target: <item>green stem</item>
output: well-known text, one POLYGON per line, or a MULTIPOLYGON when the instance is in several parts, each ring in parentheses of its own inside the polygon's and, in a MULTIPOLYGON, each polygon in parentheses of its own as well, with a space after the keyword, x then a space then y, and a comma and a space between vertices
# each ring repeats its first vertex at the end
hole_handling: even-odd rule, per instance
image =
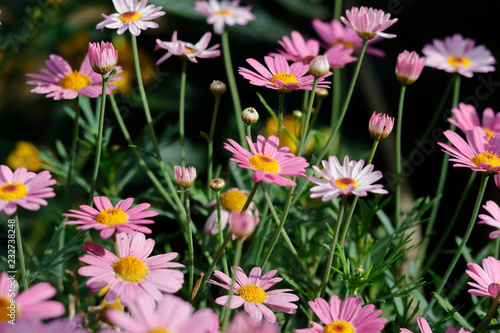
MULTIPOLYGON (((224 242, 224 236, 222 226, 220 222, 221 220, 221 208, 220 197, 220 193, 218 190, 216 193, 216 198, 217 216, 217 220, 219 232, 219 240, 220 246, 222 249, 224 242)), ((228 267, 227 260, 225 253, 222 254, 223 264, 223 268, 226 275, 228 275, 229 271, 228 267)))
POLYGON ((486 332, 490 323, 493 318, 497 313, 497 309, 499 305, 500 297, 500 291, 494 299, 486 315, 481 321, 479 325, 471 332, 474 333, 479 333, 486 332))
POLYGON ((247 210, 250 204, 251 203, 256 192, 260 183, 261 182, 255 182, 251 191, 248 196, 247 200, 244 205, 241 212, 243 213, 244 212, 247 210))
MULTIPOLYGON (((340 68, 334 68, 333 71, 332 94, 332 104, 331 115, 330 128, 334 128, 334 126, 338 123, 340 115, 341 102, 342 92, 342 76, 343 74, 340 68)), ((333 152, 337 150, 334 146, 333 152)))
POLYGON ((251 129, 251 125, 246 125, 246 136, 250 138, 251 140, 252 138, 251 129))
POLYGON ((188 252, 190 269, 189 270, 189 276, 188 295, 192 294, 193 283, 194 279, 194 260, 193 239, 190 212, 189 189, 184 189, 184 204, 186 215, 186 220, 188 235, 188 252))
POLYGON ((340 17, 342 9, 342 0, 335 0, 334 3, 334 9, 333 18, 338 20, 340 17))
POLYGON ((234 294, 234 288, 236 277, 236 271, 240 263, 241 258, 243 241, 240 239, 236 239, 236 247, 234 259, 232 269, 232 276, 231 287, 229 291, 227 305, 226 309, 221 326, 221 331, 222 333, 226 332, 230 314, 231 310, 230 306, 232 298, 234 294))
POLYGON ((306 139, 309 126, 309 123, 312 111, 312 108, 315 96, 317 84, 319 78, 315 77, 313 84, 313 85, 310 96, 309 102, 305 119, 302 117, 301 135, 298 148, 297 151, 297 156, 302 156, 302 151, 304 147, 306 139))
POLYGON ((25 260, 22 241, 19 219, 17 211, 14 215, 14 219, 16 236, 17 247, 19 260, 21 268, 21 283, 22 281, 21 287, 25 290, 29 289, 28 288, 27 277, 26 271, 25 260))
POLYGON ((402 133, 402 127, 403 109, 406 87, 405 83, 401 85, 399 100, 397 117, 396 134, 396 170, 397 176, 395 192, 395 223, 396 227, 399 227, 401 223, 401 207, 400 209, 401 201, 401 185, 402 163, 402 151, 401 147, 402 133))
POLYGON ((180 88, 179 107, 179 125, 180 147, 180 160, 181 166, 185 167, 185 94, 187 71, 187 59, 182 59, 181 82, 180 88))
POLYGON ((74 122, 72 139, 70 155, 70 162, 68 171, 67 180, 66 197, 69 198, 70 188, 71 184, 76 161, 76 154, 78 138, 79 129, 80 109, 78 101, 79 101, 79 97, 75 104, 75 115, 74 122))
MULTIPOLYGON (((220 94, 216 94, 218 95, 215 95, 215 102, 211 125, 209 133, 208 150, 208 183, 212 180, 213 176, 213 140, 217 118, 218 110, 220 102, 220 94)), ((208 188, 209 198, 212 198, 212 190, 211 192, 209 185, 208 188)))
POLYGON ((278 93, 279 97, 279 102, 278 119, 278 123, 277 134, 278 140, 280 140, 282 129, 283 123, 284 103, 285 97, 285 93, 280 92, 278 93))

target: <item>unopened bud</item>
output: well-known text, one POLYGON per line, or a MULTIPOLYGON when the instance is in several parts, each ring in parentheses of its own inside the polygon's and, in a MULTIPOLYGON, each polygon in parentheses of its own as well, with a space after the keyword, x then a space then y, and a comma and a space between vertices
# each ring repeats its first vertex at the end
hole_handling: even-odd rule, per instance
POLYGON ((320 98, 324 98, 328 96, 329 94, 328 90, 325 88, 319 88, 318 92, 317 90, 316 93, 316 97, 320 98))
POLYGON ((252 107, 249 107, 243 110, 241 115, 242 119, 247 125, 251 125, 255 123, 259 120, 259 115, 257 111, 252 107))
POLYGON ((210 85, 210 90, 214 95, 219 96, 226 92, 226 86, 222 81, 214 80, 210 85))
POLYGON ((213 191, 217 192, 221 190, 225 187, 225 183, 224 179, 220 178, 216 178, 211 180, 210 179, 209 186, 213 191))
POLYGON ((194 183, 196 179, 197 175, 196 168, 194 167, 182 167, 178 165, 174 166, 174 173, 175 179, 179 186, 180 186, 185 189, 191 187, 194 183))
POLYGON ((302 117, 302 112, 299 110, 294 110, 293 112, 293 116, 296 118, 301 119, 302 117))
POLYGON ((312 60, 309 65, 309 73, 317 78, 327 75, 329 72, 330 66, 328 60, 325 56, 321 55, 319 55, 312 60))
POLYGON ((389 116, 385 114, 379 113, 374 112, 371 117, 369 123, 369 131, 373 139, 383 139, 387 137, 391 132, 393 128, 394 124, 394 118, 389 116))
POLYGON ((244 239, 250 236, 254 231, 256 227, 257 222, 255 216, 248 211, 241 212, 233 211, 230 217, 230 231, 232 235, 236 238, 240 239, 244 239))

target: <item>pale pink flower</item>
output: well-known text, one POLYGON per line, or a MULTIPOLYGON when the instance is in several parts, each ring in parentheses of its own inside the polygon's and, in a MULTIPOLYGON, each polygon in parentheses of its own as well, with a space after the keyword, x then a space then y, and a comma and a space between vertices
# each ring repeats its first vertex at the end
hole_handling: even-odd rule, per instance
POLYGON ((362 6, 360 7, 354 7, 350 10, 346 10, 346 18, 341 16, 340 20, 348 27, 354 30, 360 38, 368 40, 373 38, 377 35, 384 38, 393 38, 397 35, 382 32, 397 22, 398 19, 390 19, 391 14, 380 10, 362 6))
POLYGON ((340 163, 336 156, 330 156, 328 161, 322 160, 324 171, 316 166, 312 166, 314 170, 322 179, 310 176, 309 180, 318 186, 310 188, 311 198, 322 198, 322 201, 325 202, 342 195, 354 195, 364 197, 370 192, 378 194, 387 194, 388 192, 384 190, 382 184, 372 184, 383 177, 381 171, 373 171, 374 167, 372 163, 364 167, 364 160, 356 161, 349 161, 349 157, 345 155, 343 167, 340 163))
POLYGON ((426 59, 425 57, 419 57, 418 53, 414 51, 410 52, 406 50, 399 54, 397 60, 396 69, 395 71, 397 79, 402 83, 408 85, 413 83, 417 80, 421 73, 425 65, 426 59))
POLYGON ((64 306, 61 302, 50 300, 57 292, 55 288, 45 281, 32 286, 19 294, 19 288, 14 275, 2 272, 0 276, 0 303, 4 308, 0 312, 1 313, 0 322, 14 319, 17 325, 17 320, 24 319, 31 319, 38 320, 58 317, 64 314, 65 310, 64 306), (15 299, 14 303, 10 303, 10 299, 15 299), (13 317, 8 315, 13 313, 13 317))
MULTIPOLYGON (((422 317, 418 317, 417 320, 418 325, 421 331, 421 333, 433 333, 433 332, 430 326, 426 320, 426 319, 422 317)), ((445 333, 471 333, 465 328, 461 328, 457 331, 454 326, 450 326, 446 329, 445 333)), ((413 332, 405 328, 401 328, 399 333, 413 333, 413 332)))
POLYGON ((156 39, 156 44, 155 51, 159 49, 164 49, 168 52, 155 63, 158 65, 162 63, 173 55, 185 58, 194 63, 198 63, 197 58, 214 58, 220 56, 221 51, 217 50, 219 43, 207 49, 209 43, 211 38, 211 33, 209 32, 205 33, 199 41, 195 45, 177 39, 177 31, 173 31, 171 42, 161 41, 160 39, 156 39))
POLYGON ((369 131, 372 137, 372 138, 383 139, 387 137, 391 133, 393 129, 395 118, 387 115, 388 114, 377 113, 374 111, 370 119, 369 124, 369 131))
POLYGON ((0 329, 6 329, 0 332, 7 333, 55 333, 53 332, 62 333, 90 333, 90 329, 79 327, 79 326, 83 320, 83 317, 79 315, 72 319, 58 319, 45 323, 39 320, 33 319, 15 319, 15 325, 5 323, 4 325, 0 324, 0 329))
POLYGON ((450 130, 443 132, 453 146, 440 142, 437 143, 444 148, 444 152, 448 154, 452 157, 449 161, 455 162, 454 167, 467 167, 474 171, 489 173, 498 173, 500 170, 500 135, 493 135, 489 141, 485 132, 481 127, 474 127, 473 129, 466 132, 467 142, 456 133, 450 130))
MULTIPOLYGON (((27 81, 27 84, 37 85, 37 87, 31 90, 32 93, 47 94, 47 98, 53 97, 54 100, 69 99, 75 99, 78 95, 87 96, 92 98, 96 98, 100 96, 102 92, 102 76, 98 74, 91 68, 88 55, 86 55, 79 70, 72 70, 71 66, 60 56, 52 54, 45 63, 48 68, 41 68, 40 71, 43 74, 29 73, 25 75, 36 80, 27 81)), ((110 94, 112 90, 117 86, 108 83, 106 93, 110 94)), ((120 80, 121 77, 114 76, 109 82, 120 80)), ((122 72, 121 66, 116 66, 117 74, 122 72)))
POLYGON ((343 68, 348 63, 354 62, 358 59, 351 56, 353 49, 347 48, 342 44, 338 44, 330 48, 326 51, 324 55, 327 59, 331 69, 338 68, 343 68))
POLYGON ((232 212, 230 215, 231 224, 230 225, 230 232, 234 239, 243 239, 243 240, 252 235, 258 223, 258 218, 251 213, 247 211, 241 212, 232 212))
POLYGON ((57 181, 54 179, 49 171, 45 170, 37 174, 33 172, 28 172, 26 168, 22 167, 18 168, 13 172, 7 165, 0 165, 0 211, 4 211, 5 214, 10 215, 14 214, 17 210, 17 205, 25 209, 33 211, 39 210, 41 206, 46 206, 47 202, 44 198, 51 198, 56 196, 52 187, 57 181))
MULTIPOLYGON (((283 48, 283 50, 278 49, 279 54, 283 55, 288 61, 297 62, 301 62, 305 64, 309 64, 312 59, 319 55, 320 46, 318 41, 314 39, 309 39, 306 41, 302 35, 297 31, 291 31, 291 38, 287 36, 283 36, 278 42, 283 48)), ((277 55, 276 53, 270 53, 271 57, 277 55)))
POLYGON ((229 325, 226 333, 280 333, 280 327, 276 322, 272 323, 268 321, 256 321, 251 318, 247 313, 243 312, 237 312, 232 321, 229 325))
POLYGON ((101 14, 106 19, 96 25, 96 29, 118 29, 117 34, 121 35, 128 29, 132 35, 138 36, 141 32, 141 30, 145 30, 149 28, 157 28, 160 26, 155 22, 150 21, 167 14, 163 11, 161 11, 162 6, 148 5, 148 0, 113 0, 114 6, 117 12, 110 15, 101 14))
POLYGON ((490 256, 482 260, 482 267, 475 263, 468 263, 467 265, 470 270, 466 270, 466 273, 476 282, 467 282, 473 289, 468 290, 469 293, 477 296, 483 296, 495 298, 500 290, 500 260, 490 256))
MULTIPOLYGON (((309 70, 309 66, 305 64, 297 62, 289 65, 284 56, 276 55, 275 57, 265 56, 264 58, 267 68, 254 59, 250 58, 246 60, 258 73, 242 67, 238 68, 238 73, 250 81, 251 84, 277 90, 280 92, 285 93, 295 90, 312 90, 314 79, 313 75, 307 75, 309 70)), ((328 75, 319 78, 317 88, 326 88, 331 83, 324 81, 324 78, 332 74, 328 72, 328 75)))
POLYGON ((492 108, 486 108, 483 112, 481 121, 474 106, 468 104, 460 103, 459 104, 458 108, 452 108, 451 112, 457 120, 448 117, 448 121, 456 126, 465 133, 477 126, 482 128, 485 132, 489 141, 494 134, 500 133, 500 112, 495 114, 492 108))
POLYGON ((174 252, 149 257, 153 250, 155 242, 153 239, 147 239, 143 233, 133 232, 132 234, 120 233, 115 236, 118 250, 118 256, 99 245, 91 242, 86 242, 82 249, 90 254, 79 256, 79 260, 90 265, 79 268, 78 274, 91 277, 86 283, 93 293, 109 285, 105 299, 107 304, 111 304, 119 297, 124 306, 129 306, 133 300, 141 299, 141 301, 152 304, 162 298, 162 292, 174 293, 180 290, 184 281, 183 273, 171 268, 181 268, 185 266, 179 263, 170 262, 179 255, 174 252))
POLYGON ((308 302, 309 305, 321 321, 326 325, 325 327, 311 320, 312 328, 300 329, 295 330, 296 333, 340 332, 373 333, 379 333, 383 328, 388 319, 380 317, 382 310, 375 310, 373 303, 362 307, 362 299, 357 297, 349 296, 343 303, 338 296, 334 295, 330 299, 330 304, 325 300, 321 298, 317 298, 313 301, 308 302))
POLYGON ((152 224, 155 222, 148 218, 159 215, 157 211, 151 210, 145 210, 152 206, 148 203, 142 203, 131 208, 134 198, 129 198, 119 201, 114 207, 107 197, 102 196, 93 198, 96 209, 87 205, 81 205, 79 210, 69 210, 69 212, 62 215, 77 219, 64 222, 68 225, 79 225, 76 230, 83 230, 94 229, 100 231, 100 236, 105 239, 110 237, 115 233, 125 232, 129 234, 135 231, 149 234, 153 231, 142 224, 152 224))
POLYGON ((218 332, 219 317, 211 309, 206 308, 193 312, 193 306, 189 303, 176 296, 165 294, 158 299, 158 304, 151 303, 139 297, 134 299, 129 305, 130 315, 122 311, 112 309, 108 310, 106 314, 108 318, 112 323, 120 328, 122 333, 140 333, 163 332, 188 333, 214 333, 218 332))
POLYGON ((431 67, 451 73, 456 72, 469 78, 473 76, 473 73, 485 73, 495 71, 494 65, 496 61, 489 51, 484 45, 475 46, 475 41, 471 39, 463 38, 460 34, 456 34, 450 37, 447 37, 443 40, 434 39, 432 44, 425 45, 422 51, 427 58, 425 65, 431 67))
MULTIPOLYGON (((477 223, 480 224, 485 224, 495 228, 500 229, 500 208, 494 201, 490 200, 485 203, 482 207, 487 210, 490 215, 482 214, 478 214, 478 218, 482 220, 477 223)), ((500 235, 500 230, 497 230, 490 232, 489 237, 491 239, 497 239, 500 235)))
POLYGON ((89 43, 88 54, 90 65, 95 72, 99 74, 105 74, 109 72, 116 66, 118 58, 118 51, 116 50, 111 42, 107 42, 101 41, 101 43, 89 43))
MULTIPOLYGON (((235 273, 236 279, 233 289, 234 294, 231 299, 231 304, 228 305, 229 299, 229 295, 219 297, 214 301, 218 304, 234 309, 243 305, 245 310, 254 321, 261 321, 263 317, 272 322, 276 322, 276 316, 268 307, 276 309, 283 312, 292 314, 296 313, 297 305, 290 303, 299 300, 297 296, 289 293, 293 289, 285 289, 267 290, 271 287, 283 279, 274 277, 278 270, 272 270, 262 275, 261 268, 255 267, 251 270, 248 277, 240 267, 232 267, 231 270, 235 273)), ((222 284, 212 279, 208 280, 208 283, 217 285, 227 290, 231 290, 232 279, 221 271, 215 270, 213 276, 222 281, 222 284)))
POLYGON ((197 175, 197 172, 195 167, 182 167, 177 165, 175 166, 174 167, 174 173, 175 179, 178 185, 185 189, 191 187, 194 183, 196 179, 197 175))
POLYGON ((228 138, 228 143, 224 143, 224 148, 233 153, 233 157, 230 160, 238 163, 241 168, 249 169, 255 171, 251 179, 255 182, 264 181, 270 183, 275 183, 280 186, 284 186, 288 185, 293 186, 297 185, 294 181, 285 177, 306 177, 305 169, 309 164, 305 158, 289 153, 290 147, 286 146, 279 148, 279 139, 273 135, 266 140, 262 135, 257 136, 257 142, 253 143, 249 137, 246 138, 250 148, 251 152, 242 147, 234 140, 228 138))
POLYGON ((220 2, 216 0, 210 0, 206 1, 195 1, 195 10, 202 15, 207 17, 207 24, 214 24, 214 32, 217 34, 222 34, 224 30, 224 25, 233 26, 236 24, 241 25, 246 25, 249 21, 257 19, 250 11, 252 6, 244 6, 246 7, 239 6, 239 0, 235 0, 231 1, 227 0, 223 0, 220 2))

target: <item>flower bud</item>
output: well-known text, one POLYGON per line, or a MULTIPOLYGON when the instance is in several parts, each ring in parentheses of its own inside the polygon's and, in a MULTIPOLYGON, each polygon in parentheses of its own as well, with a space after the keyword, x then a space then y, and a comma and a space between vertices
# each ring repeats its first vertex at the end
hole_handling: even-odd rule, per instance
POLYGON ((248 211, 241 212, 233 211, 230 217, 230 233, 236 238, 240 239, 244 239, 250 236, 254 231, 256 227, 257 223, 256 217, 248 211))
POLYGON ((319 98, 326 98, 329 94, 328 90, 325 88, 319 88, 319 89, 316 93, 316 97, 319 98))
POLYGON ((90 65, 94 71, 99 74, 105 74, 109 72, 116 66, 118 58, 118 53, 111 42, 107 42, 101 41, 101 43, 89 43, 88 52, 88 57, 90 65))
POLYGON ((393 128, 394 124, 394 117, 391 117, 385 114, 379 113, 374 112, 371 117, 369 123, 369 131, 373 139, 383 139, 387 137, 391 132, 393 128))
POLYGON ((395 73, 397 78, 402 84, 407 85, 414 83, 420 75, 425 65, 426 59, 425 57, 419 57, 415 51, 410 52, 406 50, 404 52, 400 53, 398 57, 397 62, 395 73))
POLYGON ((174 173, 175 179, 179 186, 180 186, 185 189, 189 188, 193 185, 195 181, 197 176, 196 169, 195 167, 183 167, 176 165, 178 166, 174 166, 174 173))
POLYGON ((222 81, 214 80, 210 85, 210 89, 211 93, 217 96, 219 96, 226 92, 226 85, 222 81))
POLYGON ((318 78, 326 75, 330 72, 329 71, 330 66, 328 60, 325 56, 319 55, 312 60, 309 65, 309 73, 315 77, 318 78))
POLYGON ((300 110, 294 110, 292 113, 295 118, 301 119, 303 114, 302 113, 300 110))
POLYGON ((213 191, 217 192, 221 190, 225 187, 225 183, 224 179, 220 178, 216 178, 211 180, 210 179, 209 186, 213 191))
POLYGON ((241 115, 242 119, 247 125, 251 125, 255 123, 259 120, 259 115, 257 111, 252 107, 249 107, 243 110, 241 115))

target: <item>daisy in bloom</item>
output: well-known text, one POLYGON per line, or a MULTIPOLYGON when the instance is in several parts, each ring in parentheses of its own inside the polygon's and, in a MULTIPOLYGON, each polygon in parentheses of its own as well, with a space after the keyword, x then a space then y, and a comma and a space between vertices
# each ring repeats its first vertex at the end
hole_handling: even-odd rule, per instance
POLYGON ((349 161, 349 157, 345 155, 343 167, 340 163, 336 156, 330 156, 328 161, 324 160, 322 162, 324 172, 316 166, 312 166, 314 170, 322 179, 310 176, 309 180, 318 186, 310 188, 311 198, 317 198, 321 197, 323 202, 328 201, 341 195, 355 195, 360 197, 364 197, 370 192, 378 194, 387 194, 388 192, 383 189, 383 185, 373 183, 382 178, 383 174, 379 171, 373 171, 374 167, 372 163, 364 167, 364 160, 357 161, 349 161))
MULTIPOLYGON (((421 333, 433 333, 433 332, 430 326, 426 320, 426 319, 422 317, 418 317, 417 320, 418 325, 421 331, 421 333)), ((457 333, 457 330, 453 326, 449 326, 446 330, 445 333, 457 333)), ((465 328, 459 328, 458 333, 471 333, 465 328)), ((401 328, 400 333, 413 333, 413 332, 405 328, 401 328)))
MULTIPOLYGON (((231 212, 241 212, 248 198, 249 192, 241 190, 237 188, 231 188, 220 195, 220 203, 221 207, 220 212, 221 217, 220 222, 222 231, 228 224, 231 225, 231 212)), ((207 220, 205 224, 204 230, 207 235, 215 235, 219 233, 219 230, 217 220, 218 219, 216 205, 216 199, 214 199, 206 205, 206 208, 214 207, 214 210, 207 220)), ((255 203, 251 202, 247 211, 250 214, 255 217, 256 223, 257 225, 259 222, 259 212, 255 203)))
POLYGON ((101 14, 106 19, 96 25, 96 29, 99 29, 103 30, 104 28, 113 29, 118 29, 117 32, 120 36, 128 29, 132 35, 138 36, 141 32, 141 30, 145 30, 149 28, 158 28, 158 24, 151 21, 166 14, 165 12, 161 11, 162 7, 160 6, 148 5, 148 0, 113 0, 114 6, 117 12, 110 15, 101 14))
POLYGON ((467 167, 474 171, 490 173, 496 173, 500 171, 500 159, 498 154, 500 154, 500 135, 493 135, 489 141, 485 132, 481 127, 474 127, 473 129, 466 132, 467 142, 455 132, 448 130, 443 133, 454 146, 451 146, 445 143, 437 143, 445 149, 443 151, 451 156, 450 161, 455 162, 454 167, 467 167))
POLYGON ((378 139, 383 139, 387 137, 391 133, 393 129, 395 118, 387 115, 388 114, 376 113, 375 110, 370 119, 369 124, 369 131, 372 137, 378 139))
POLYGON ((17 169, 13 172, 10 168, 5 165, 0 165, 0 211, 4 211, 4 214, 11 215, 17 212, 17 205, 25 209, 35 211, 39 210, 41 206, 47 206, 46 198, 56 197, 52 186, 56 184, 56 180, 52 178, 50 171, 44 170, 37 174, 32 172, 28 172, 26 168, 22 167, 17 169))
MULTIPOLYGON (((32 84, 38 86, 30 91, 33 93, 46 94, 47 99, 53 97, 54 100, 69 99, 75 99, 79 95, 88 96, 92 98, 96 98, 102 94, 102 76, 94 71, 91 66, 87 55, 84 59, 79 70, 72 70, 71 66, 60 56, 52 54, 45 63, 47 67, 39 70, 44 74, 29 73, 25 75, 35 79, 27 81, 27 84, 32 84)), ((112 84, 108 84, 106 92, 109 95, 116 86, 112 84)), ((120 80, 122 78, 114 76, 109 82, 120 80)), ((117 73, 122 72, 121 67, 117 66, 117 73)))
MULTIPOLYGON (((4 333, 51 333, 55 332, 64 333, 90 333, 89 329, 78 327, 78 326, 83 320, 82 316, 78 316, 70 320, 68 319, 61 319, 53 320, 47 323, 45 323, 39 320, 32 320, 34 319, 26 320, 20 319, 15 321, 15 325, 5 324, 5 329, 4 333)), ((1 323, 0 328, 2 328, 1 323)))
POLYGON ((367 40, 371 39, 378 35, 383 38, 395 38, 396 34, 390 34, 382 32, 397 22, 398 19, 390 19, 390 13, 386 13, 381 10, 360 6, 362 7, 354 7, 350 10, 346 10, 346 18, 341 16, 340 20, 348 27, 354 30, 360 38, 367 40))
MULTIPOLYGON (((280 54, 275 56, 265 56, 264 58, 267 68, 265 67, 255 59, 249 58, 246 60, 258 73, 242 67, 238 69, 239 74, 250 81, 251 84, 277 90, 280 92, 285 93, 295 90, 312 90, 314 79, 313 75, 306 75, 309 70, 309 65, 297 62, 289 65, 285 57, 280 54)), ((326 76, 319 78, 317 88, 326 88, 330 83, 324 81, 324 78, 332 74, 330 72, 326 76)))
POLYGON ((250 148, 251 152, 242 147, 232 139, 228 139, 228 143, 224 143, 224 148, 233 153, 233 157, 230 160, 238 163, 241 168, 255 170, 252 179, 255 182, 264 181, 270 183, 275 183, 280 186, 284 186, 288 185, 293 186, 297 185, 294 181, 285 177, 306 177, 305 168, 310 164, 302 157, 289 153, 291 147, 283 147, 279 148, 279 139, 273 135, 266 140, 262 135, 257 136, 257 142, 253 143, 249 137, 246 138, 250 148))
POLYGON ((468 263, 467 265, 469 269, 465 272, 476 282, 467 282, 473 289, 468 290, 469 293, 477 296, 483 296, 495 298, 500 290, 500 261, 490 255, 489 257, 482 260, 482 267, 475 263, 468 263))
POLYGON ((149 257, 153 250, 155 242, 153 239, 146 239, 143 233, 135 232, 131 234, 122 233, 116 234, 116 239, 118 251, 118 256, 99 245, 87 241, 82 248, 87 254, 79 257, 79 260, 90 265, 79 268, 78 274, 91 277, 86 283, 93 293, 109 285, 109 289, 106 294, 106 304, 111 304, 119 297, 124 306, 129 306, 133 300, 140 299, 146 302, 153 303, 160 300, 162 296, 161 292, 174 293, 180 290, 184 281, 183 273, 171 268, 181 268, 185 266, 179 263, 170 262, 179 255, 173 252, 149 257))
POLYGON ((18 294, 19 289, 16 281, 15 276, 2 272, 0 276, 0 324, 8 321, 12 319, 16 319, 16 325, 18 319, 33 319, 38 320, 58 317, 64 314, 65 310, 64 306, 61 302, 49 300, 52 297, 56 295, 56 289, 47 282, 39 283, 30 287, 29 289, 18 294), (10 300, 13 299, 12 295, 13 293, 15 302, 11 304, 10 300))
POLYGON ((413 83, 417 80, 421 73, 425 65, 426 57, 419 57, 418 53, 414 51, 410 52, 406 50, 399 54, 397 61, 395 73, 398 80, 403 84, 408 85, 413 83))
POLYGON ((207 49, 209 43, 211 38, 211 33, 209 32, 205 33, 201 39, 194 45, 190 43, 178 40, 177 39, 177 31, 173 31, 172 42, 161 41, 160 39, 156 39, 156 44, 155 51, 159 49, 164 49, 168 51, 165 55, 160 58, 156 63, 158 65, 162 63, 173 55, 179 56, 185 58, 194 63, 198 63, 197 58, 214 58, 220 56, 221 51, 217 50, 219 43, 207 49))
POLYGON ((280 326, 276 323, 272 323, 268 321, 256 321, 252 319, 249 315, 244 312, 238 312, 234 317, 231 323, 230 323, 226 332, 229 333, 280 333, 280 326))
MULTIPOLYGON (((494 201, 488 200, 486 204, 482 206, 485 210, 487 210, 490 215, 482 214, 478 214, 478 218, 482 220, 477 224, 484 224, 500 229, 500 208, 494 201)), ((490 232, 489 237, 491 239, 497 239, 500 235, 500 230, 490 232)))
MULTIPOLYGON (((262 275, 261 268, 255 267, 251 270, 248 277, 240 267, 232 267, 231 270, 235 271, 236 279, 233 290, 234 294, 231 299, 230 309, 234 309, 243 305, 245 310, 254 321, 261 321, 263 316, 269 321, 273 323, 276 321, 276 316, 267 306, 283 312, 292 314, 296 313, 297 305, 290 303, 299 300, 297 296, 289 293, 293 289, 278 289, 269 291, 265 291, 283 279, 274 277, 278 270, 272 270, 262 275)), ((231 290, 232 279, 221 271, 215 270, 213 275, 224 283, 220 283, 212 279, 208 280, 208 283, 217 285, 227 290, 231 290)), ((220 305, 228 306, 229 296, 221 296, 214 301, 220 305)))
MULTIPOLYGON (((318 19, 314 19, 312 22, 313 27, 324 43, 327 49, 331 48, 339 44, 343 45, 345 49, 351 49, 358 54, 362 49, 363 39, 359 37, 355 31, 348 27, 345 27, 339 20, 333 20, 330 22, 324 22, 318 19)), ((367 42, 366 53, 382 57, 386 54, 381 50, 369 46, 382 38, 377 36, 367 42)))
MULTIPOLYGON (((283 50, 278 49, 279 54, 283 55, 288 61, 297 62, 301 62, 307 65, 315 57, 319 55, 320 46, 318 41, 314 39, 309 39, 306 41, 302 35, 297 31, 291 31, 291 38, 287 36, 283 36, 282 40, 277 41, 283 48, 283 50)), ((277 53, 271 53, 270 56, 275 56, 277 53)))
POLYGON ((207 1, 195 1, 195 10, 202 15, 207 17, 207 24, 214 24, 214 32, 217 34, 222 34, 224 30, 224 25, 233 26, 236 24, 245 25, 250 21, 257 18, 250 12, 251 8, 250 6, 243 7, 239 5, 240 0, 235 0, 231 1, 227 0, 223 0, 220 2, 216 0, 209 0, 207 1))
POLYGON ((485 73, 494 71, 496 67, 492 66, 497 62, 491 54, 489 50, 483 45, 475 46, 475 41, 471 39, 463 38, 460 34, 456 34, 450 37, 447 37, 443 40, 434 39, 432 44, 425 45, 422 51, 427 58, 425 65, 431 67, 451 73, 456 72, 469 78, 473 76, 473 73, 485 73))
POLYGON ((493 135, 500 132, 500 113, 496 113, 490 108, 486 108, 483 112, 481 121, 474 106, 469 104, 459 103, 459 108, 452 108, 451 111, 455 118, 448 118, 448 121, 456 126, 465 133, 477 126, 481 127, 485 132, 489 141, 493 135))
POLYGON ((189 333, 214 333, 218 332, 219 318, 211 309, 206 308, 193 312, 193 306, 189 303, 176 296, 165 294, 159 298, 158 304, 151 303, 139 297, 134 299, 129 305, 130 315, 122 311, 110 309, 107 314, 110 321, 115 325, 122 329, 120 332, 125 333, 151 333, 155 332, 159 333, 164 332, 189 333))
POLYGON ((374 304, 369 304, 363 307, 361 298, 349 296, 343 303, 338 296, 334 295, 330 299, 330 304, 322 298, 317 298, 313 301, 308 302, 309 305, 321 321, 326 325, 325 327, 315 322, 311 322, 313 328, 299 329, 294 331, 297 333, 340 332, 345 333, 349 332, 364 333, 375 333, 379 332, 383 329, 387 319, 380 316, 382 310, 375 310, 374 304))

